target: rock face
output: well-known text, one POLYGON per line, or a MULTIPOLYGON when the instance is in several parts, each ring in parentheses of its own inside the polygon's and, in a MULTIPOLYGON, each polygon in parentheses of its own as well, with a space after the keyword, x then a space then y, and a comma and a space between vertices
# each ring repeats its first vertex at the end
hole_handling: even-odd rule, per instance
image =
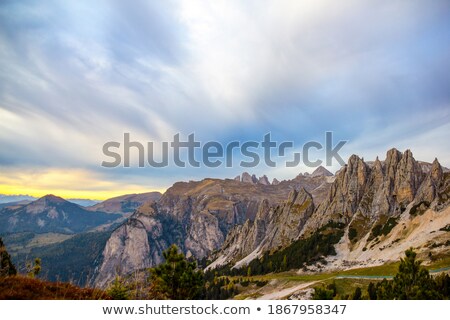
POLYGON ((138 219, 132 218, 113 232, 105 247, 103 254, 108 259, 105 259, 100 269, 96 284, 100 287, 106 287, 108 283, 114 279, 116 274, 121 274, 125 270, 139 270, 150 265, 150 252, 149 243, 147 237, 147 232, 142 222, 138 219))
POLYGON ((265 185, 270 185, 270 183, 266 175, 263 175, 263 176, 259 178, 258 183, 265 185))
POLYGON ((292 190, 285 202, 275 207, 270 207, 267 200, 261 202, 258 212, 254 221, 247 220, 243 225, 236 226, 228 235, 226 240, 221 249, 215 256, 215 262, 208 267, 211 268, 232 262, 236 262, 248 256, 256 256, 263 252, 290 244, 293 240, 297 238, 306 221, 310 217, 314 210, 314 205, 312 197, 303 187, 300 191, 292 190))
POLYGON ((163 233, 164 229, 164 224, 171 224, 165 217, 159 217, 156 211, 155 202, 149 202, 140 207, 127 221, 114 231, 106 244, 103 254, 103 261, 96 279, 95 284, 100 287, 105 287, 114 279, 117 274, 122 275, 135 270, 139 270, 162 262, 162 253, 170 244, 163 233))
POLYGON ((361 231, 360 237, 369 231, 374 224, 387 219, 399 217, 403 212, 411 209, 415 205, 425 201, 428 209, 436 198, 443 183, 443 169, 437 160, 434 161, 428 173, 423 172, 421 164, 414 159, 410 150, 406 150, 403 154, 394 148, 387 152, 386 159, 383 164, 378 158, 370 167, 356 155, 351 156, 344 168, 339 171, 326 199, 317 209, 302 230, 301 235, 305 235, 313 232, 330 221, 341 222, 361 231))
POLYGON ((266 175, 264 175, 261 177, 257 178, 255 174, 251 175, 245 171, 242 175, 242 177, 240 176, 235 177, 234 180, 239 181, 246 183, 269 185, 270 185, 270 183, 266 175))
POLYGON ((249 173, 245 172, 242 174, 241 181, 241 182, 248 183, 253 183, 252 177, 249 173))
MULTIPOLYGON (((127 274, 138 268, 154 266, 161 261, 162 253, 168 246, 174 243, 188 256, 192 256, 198 259, 209 256, 212 252, 221 249, 227 236, 233 232, 238 236, 246 232, 237 230, 247 228, 256 235, 253 240, 249 238, 245 240, 254 243, 247 248, 255 249, 268 234, 269 230, 275 239, 266 243, 267 247, 288 241, 292 233, 290 224, 278 230, 274 223, 270 224, 270 220, 282 222, 278 216, 291 219, 295 209, 290 209, 285 212, 281 209, 272 209, 286 200, 293 189, 303 189, 300 196, 292 195, 291 206, 298 207, 300 199, 308 198, 308 208, 314 207, 312 197, 308 192, 318 195, 331 185, 324 177, 295 179, 288 181, 284 181, 276 186, 248 182, 252 176, 243 174, 243 181, 210 179, 187 183, 181 182, 174 184, 157 202, 148 202, 137 209, 133 215, 112 234, 103 253, 103 262, 95 281, 96 285, 104 287, 118 274, 127 274), (147 238, 142 236, 147 233, 147 238)), ((298 223, 303 224, 300 212, 298 223)), ((303 214, 310 215, 309 209, 303 214)))

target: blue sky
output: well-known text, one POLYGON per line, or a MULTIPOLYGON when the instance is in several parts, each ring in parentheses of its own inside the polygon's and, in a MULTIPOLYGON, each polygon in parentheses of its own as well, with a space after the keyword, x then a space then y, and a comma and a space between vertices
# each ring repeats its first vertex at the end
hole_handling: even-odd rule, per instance
MULTIPOLYGON (((445 166, 450 166, 450 5, 450 1, 212 1, 116 1, 0 1, 0 162, 0 191, 9 193, 26 192, 38 195, 52 190, 69 196, 103 197, 128 191, 163 190, 178 180, 200 179, 206 177, 233 177, 244 170, 238 166, 231 169, 129 168, 104 169, 100 165, 104 159, 102 145, 108 141, 121 141, 124 131, 143 143, 169 141, 178 132, 186 136, 193 132, 200 141, 216 140, 224 144, 234 140, 260 140, 267 131, 278 141, 292 141, 299 147, 309 140, 323 141, 325 131, 333 131, 336 140, 349 140, 340 153, 344 159, 354 153, 371 160, 378 155, 383 159, 388 148, 411 149, 417 159, 431 161, 437 156, 445 166)), ((309 168, 269 168, 262 165, 249 171, 280 179, 291 178, 309 168)))

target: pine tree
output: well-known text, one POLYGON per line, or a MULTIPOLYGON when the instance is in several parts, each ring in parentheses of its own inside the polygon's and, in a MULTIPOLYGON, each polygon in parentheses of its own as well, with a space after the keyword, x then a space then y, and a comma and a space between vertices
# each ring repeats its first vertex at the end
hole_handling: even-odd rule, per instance
POLYGON ((405 258, 402 258, 400 264, 398 272, 394 278, 392 288, 394 297, 398 299, 408 300, 413 299, 432 299, 437 298, 433 280, 429 274, 428 270, 421 266, 421 261, 416 259, 416 254, 411 247, 405 253, 405 258))
POLYGON ((370 300, 376 300, 377 298, 377 294, 376 289, 374 283, 370 282, 368 288, 368 295, 370 300))
POLYGON ((111 296, 112 299, 117 300, 127 300, 129 297, 128 290, 123 281, 119 276, 116 276, 115 280, 114 281, 106 291, 109 296, 111 296))
POLYGON ((416 259, 416 254, 411 247, 405 253, 405 257, 401 259, 398 271, 393 280, 389 281, 385 279, 377 284, 375 287, 376 295, 374 292, 373 286, 369 286, 369 297, 372 299, 386 300, 391 299, 410 300, 423 299, 441 299, 445 294, 445 282, 436 282, 429 274, 428 270, 421 266, 421 261, 416 259))
POLYGON ((287 257, 288 256, 284 255, 283 260, 281 266, 281 271, 286 271, 287 269, 287 257))
POLYGON ((9 253, 8 253, 1 237, 0 238, 0 277, 2 277, 16 275, 17 273, 16 269, 11 260, 9 253))
POLYGON ((360 287, 357 287, 354 292, 352 298, 352 300, 361 300, 362 292, 360 287))
POLYGON ((334 294, 333 290, 330 290, 324 287, 315 287, 312 299, 315 300, 333 300, 334 296, 334 294))
POLYGON ((186 260, 183 254, 178 252, 177 246, 173 245, 163 252, 165 262, 154 268, 150 269, 151 274, 150 279, 152 283, 152 290, 154 295, 159 298, 173 299, 177 300, 188 299, 194 299, 199 297, 204 283, 202 271, 196 271, 197 266, 195 262, 190 262, 186 260))

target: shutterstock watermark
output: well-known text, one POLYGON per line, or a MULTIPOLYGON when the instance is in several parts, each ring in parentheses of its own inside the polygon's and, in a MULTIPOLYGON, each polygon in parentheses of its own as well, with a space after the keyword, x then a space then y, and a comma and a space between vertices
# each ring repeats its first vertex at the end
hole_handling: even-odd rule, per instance
POLYGON ((323 152, 327 167, 333 165, 333 159, 341 165, 346 164, 338 153, 347 141, 342 140, 333 145, 333 132, 325 132, 325 142, 312 141, 306 142, 298 153, 293 141, 276 142, 272 140, 270 133, 265 134, 261 141, 232 141, 224 145, 216 141, 210 141, 203 143, 196 140, 194 133, 188 135, 186 140, 182 141, 179 133, 175 134, 171 142, 161 142, 159 147, 155 148, 155 142, 147 142, 145 146, 140 142, 131 140, 130 133, 124 133, 123 142, 111 141, 104 143, 102 150, 104 155, 110 159, 101 163, 103 167, 112 168, 120 166, 131 167, 131 152, 138 155, 136 167, 147 167, 162 168, 170 166, 199 168, 203 166, 213 168, 224 166, 230 168, 237 165, 247 168, 256 167, 263 163, 270 168, 279 165, 287 167, 295 167, 301 164, 310 167, 316 167, 322 164, 323 160, 316 158, 312 159, 311 153, 323 152))

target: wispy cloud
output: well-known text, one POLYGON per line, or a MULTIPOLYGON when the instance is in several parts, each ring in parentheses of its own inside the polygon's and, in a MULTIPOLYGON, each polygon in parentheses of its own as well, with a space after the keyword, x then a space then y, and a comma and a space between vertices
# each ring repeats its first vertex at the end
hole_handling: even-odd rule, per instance
MULTIPOLYGON (((99 166, 102 160, 101 147, 105 141, 121 139, 123 132, 131 132, 135 138, 144 142, 169 140, 176 132, 195 132, 200 140, 215 139, 225 143, 233 139, 259 139, 270 130, 278 140, 286 139, 301 144, 310 139, 322 139, 324 131, 334 131, 338 138, 350 140, 343 153, 372 156, 391 146, 409 147, 426 161, 438 156, 448 166, 450 140, 441 138, 449 124, 450 88, 450 6, 449 1, 434 1, 427 4, 415 1, 214 1, 138 1, 131 4, 120 1, 95 1, 58 2, 50 1, 1 1, 0 7, 0 174, 13 176, 32 168, 77 168, 91 172, 100 182, 124 181, 146 187, 145 180, 152 181, 159 188, 168 187, 174 180, 232 175, 241 169, 225 170, 141 170, 137 173, 121 169, 106 172, 99 166)), ((295 172, 288 170, 271 171, 262 167, 255 170, 259 173, 268 172, 285 177, 295 172)))

